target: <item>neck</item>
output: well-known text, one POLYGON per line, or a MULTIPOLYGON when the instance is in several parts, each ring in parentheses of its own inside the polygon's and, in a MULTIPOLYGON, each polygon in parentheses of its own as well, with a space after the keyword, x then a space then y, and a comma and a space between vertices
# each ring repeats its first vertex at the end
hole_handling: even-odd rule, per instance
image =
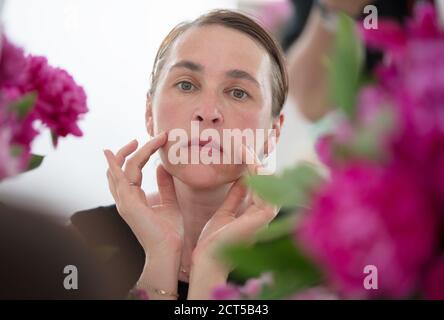
POLYGON ((205 188, 199 189, 193 188, 174 177, 175 188, 177 200, 183 216, 184 228, 184 244, 182 250, 182 266, 188 274, 191 263, 191 254, 196 245, 201 232, 205 225, 215 212, 222 204, 231 185, 231 183, 210 189, 205 188))

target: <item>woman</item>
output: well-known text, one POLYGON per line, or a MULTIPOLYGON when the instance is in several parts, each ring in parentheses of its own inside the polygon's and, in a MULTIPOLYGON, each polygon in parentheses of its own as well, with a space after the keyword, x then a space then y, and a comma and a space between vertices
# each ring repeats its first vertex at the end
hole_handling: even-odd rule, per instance
MULTIPOLYGON (((116 202, 116 209, 131 230, 143 250, 144 268, 134 267, 139 276, 135 287, 145 290, 151 299, 169 299, 184 298, 187 293, 187 299, 209 299, 214 287, 226 282, 231 268, 215 258, 215 251, 220 245, 235 241, 249 241, 257 230, 267 225, 277 215, 277 210, 246 190, 240 180, 246 174, 256 174, 261 168, 258 158, 248 143, 228 145, 225 139, 215 144, 215 137, 203 138, 201 132, 210 129, 221 135, 227 129, 272 131, 277 141, 284 120, 281 110, 287 95, 287 77, 281 50, 267 32, 254 21, 243 14, 226 10, 216 10, 204 15, 189 23, 180 24, 171 31, 161 44, 154 63, 146 106, 146 126, 148 134, 154 137, 137 151, 137 141, 132 141, 114 154, 108 150, 103 150, 109 165, 107 173, 110 190, 116 202), (140 187, 142 179, 141 169, 158 149, 162 163, 157 169, 158 193, 146 196, 140 187), (206 153, 218 157, 229 155, 231 161, 207 164, 200 160, 196 163, 173 162, 174 150, 190 155, 206 153), (199 138, 192 137, 178 146, 172 136, 172 131, 180 129, 190 135, 193 123, 198 125, 199 138)), ((95 209, 75 215, 72 219, 74 225, 84 234, 81 229, 88 229, 96 244, 102 244, 89 217, 94 213, 95 209)), ((106 213, 102 212, 102 217, 94 220, 103 229, 115 224, 107 222, 106 213)), ((266 136, 257 151, 272 149, 272 139, 266 136)), ((115 233, 124 234, 123 227, 117 227, 115 233)), ((128 252, 123 252, 129 260, 128 252)))

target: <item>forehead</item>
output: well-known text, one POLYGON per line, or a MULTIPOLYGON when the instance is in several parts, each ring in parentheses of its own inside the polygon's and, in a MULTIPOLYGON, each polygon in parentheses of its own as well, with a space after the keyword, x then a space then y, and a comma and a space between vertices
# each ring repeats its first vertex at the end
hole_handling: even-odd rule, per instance
POLYGON ((215 73, 233 69, 243 70, 255 75, 260 78, 269 75, 270 67, 270 61, 269 56, 265 49, 249 36, 237 30, 218 25, 208 25, 192 27, 183 33, 174 43, 169 54, 168 65, 172 65, 178 61, 183 60, 187 60, 197 62, 204 65, 205 69, 215 73))

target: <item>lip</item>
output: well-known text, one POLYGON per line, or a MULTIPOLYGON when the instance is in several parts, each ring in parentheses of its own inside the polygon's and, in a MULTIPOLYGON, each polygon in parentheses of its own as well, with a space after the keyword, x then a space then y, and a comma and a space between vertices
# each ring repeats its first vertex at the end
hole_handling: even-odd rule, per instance
POLYGON ((199 149, 206 147, 211 147, 209 148, 215 149, 220 151, 220 153, 223 153, 223 149, 217 141, 211 139, 205 140, 197 138, 195 139, 190 139, 187 144, 186 146, 189 147, 195 146, 199 146, 199 149))

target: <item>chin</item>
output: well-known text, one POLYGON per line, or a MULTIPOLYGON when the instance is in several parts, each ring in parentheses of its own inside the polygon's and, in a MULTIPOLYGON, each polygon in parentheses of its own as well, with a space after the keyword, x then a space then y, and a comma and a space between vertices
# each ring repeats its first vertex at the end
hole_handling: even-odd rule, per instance
POLYGON ((212 189, 234 181, 241 176, 242 168, 240 165, 235 166, 231 165, 215 165, 199 164, 177 165, 166 164, 165 167, 170 174, 176 177, 184 183, 195 189, 212 189))
MULTIPOLYGON (((232 182, 239 178, 246 169, 244 165, 236 164, 205 164, 201 163, 189 164, 172 164, 169 160, 165 149, 160 151, 160 155, 161 161, 167 172, 189 186, 195 189, 212 189, 232 182)), ((191 159, 190 155, 188 159, 191 159)))

